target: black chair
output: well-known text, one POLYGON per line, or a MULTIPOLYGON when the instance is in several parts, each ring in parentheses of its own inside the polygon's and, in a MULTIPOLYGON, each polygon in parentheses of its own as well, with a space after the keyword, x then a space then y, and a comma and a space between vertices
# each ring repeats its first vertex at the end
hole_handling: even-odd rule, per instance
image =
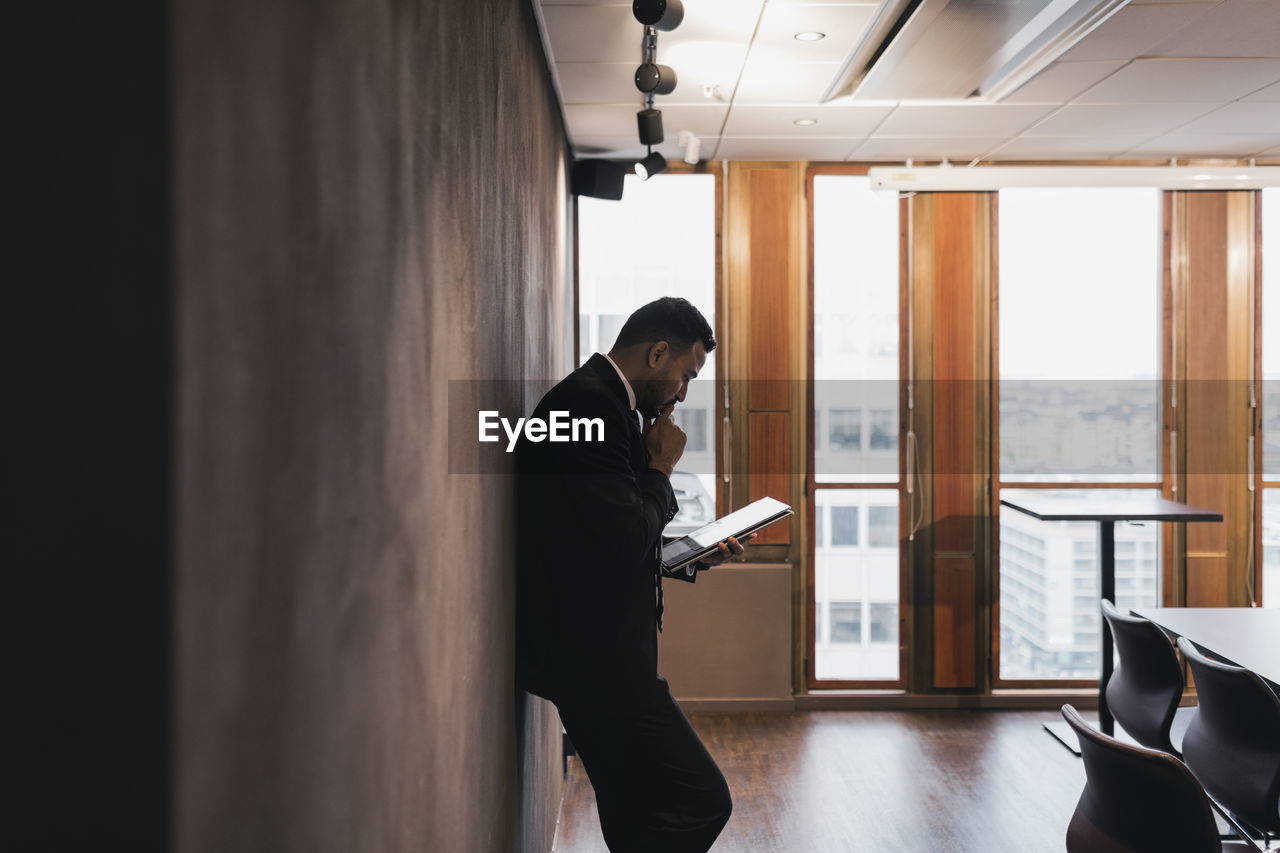
POLYGON ((1184 759, 1217 803, 1259 834, 1280 834, 1280 697, 1253 671, 1211 660, 1185 637, 1178 640, 1178 645, 1190 665, 1199 698, 1198 712, 1188 728, 1184 740, 1184 759))
POLYGON ((1102 733, 1084 721, 1073 706, 1063 705, 1062 715, 1077 734, 1086 773, 1086 784, 1066 832, 1067 853, 1211 853, 1259 849, 1253 844, 1220 841, 1208 797, 1194 776, 1182 762, 1168 753, 1124 743, 1102 733))
POLYGON ((1144 618, 1122 614, 1108 599, 1101 599, 1102 613, 1110 627, 1119 663, 1106 687, 1107 704, 1115 719, 1131 737, 1143 746, 1181 756, 1179 736, 1188 724, 1194 708, 1186 708, 1180 716, 1178 707, 1184 688, 1182 670, 1172 643, 1158 626, 1144 618))

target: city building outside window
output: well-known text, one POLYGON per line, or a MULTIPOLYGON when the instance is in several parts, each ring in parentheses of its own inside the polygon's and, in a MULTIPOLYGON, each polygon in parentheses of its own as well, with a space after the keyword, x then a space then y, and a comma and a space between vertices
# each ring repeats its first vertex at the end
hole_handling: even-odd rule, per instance
MULTIPOLYGON (((1001 486, 1073 487, 1139 484, 1159 491, 1161 197, 1156 189, 1126 188, 1092 189, 1018 188, 999 192, 999 469, 1001 486)), ((1100 670, 1096 523, 1042 522, 1007 507, 999 515, 998 681, 1097 678, 1100 670)), ((1121 610, 1159 603, 1159 524, 1116 525, 1116 604, 1121 610)))

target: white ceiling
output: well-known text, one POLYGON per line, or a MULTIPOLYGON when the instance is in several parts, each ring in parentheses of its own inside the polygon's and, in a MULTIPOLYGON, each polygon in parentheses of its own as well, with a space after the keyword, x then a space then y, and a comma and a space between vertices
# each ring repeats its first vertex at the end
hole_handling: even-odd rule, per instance
MULTIPOLYGON (((682 155, 678 132, 690 131, 701 138, 703 159, 844 161, 1101 159, 1232 158, 1280 159, 1280 0, 1132 0, 999 104, 969 98, 946 101, 820 101, 879 10, 880 2, 799 2, 795 0, 684 0, 686 18, 675 31, 658 33, 657 61, 675 68, 679 83, 673 94, 657 97, 667 139, 658 149, 673 161, 682 155), (798 42, 793 35, 811 30, 827 34, 820 41, 798 42), (798 119, 817 119, 816 125, 796 126, 798 119), (712 97, 704 97, 704 85, 713 85, 712 97)), ((633 18, 630 2, 604 0, 534 0, 576 156, 636 158, 645 153, 637 138, 635 114, 644 105, 632 77, 640 62, 643 27, 633 18)))

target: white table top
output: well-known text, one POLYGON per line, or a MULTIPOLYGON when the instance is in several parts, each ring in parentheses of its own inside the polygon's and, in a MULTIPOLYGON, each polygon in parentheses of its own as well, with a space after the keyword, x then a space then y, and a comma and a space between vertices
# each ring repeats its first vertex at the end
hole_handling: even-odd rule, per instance
POLYGON ((1134 608, 1133 613, 1148 619, 1177 636, 1184 636, 1216 657, 1253 671, 1271 683, 1274 688, 1280 688, 1280 609, 1240 607, 1232 608, 1149 608, 1134 608))

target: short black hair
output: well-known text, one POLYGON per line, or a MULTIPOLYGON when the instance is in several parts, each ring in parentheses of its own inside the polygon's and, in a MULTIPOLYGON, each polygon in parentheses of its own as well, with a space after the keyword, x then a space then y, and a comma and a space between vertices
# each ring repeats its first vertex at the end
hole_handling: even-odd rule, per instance
POLYGON ((614 344, 615 350, 638 344, 663 340, 668 342, 674 350, 683 351, 689 349, 697 341, 701 341, 709 354, 717 345, 712 328, 699 310, 687 300, 679 297, 662 297, 643 306, 631 314, 622 327, 614 344))

